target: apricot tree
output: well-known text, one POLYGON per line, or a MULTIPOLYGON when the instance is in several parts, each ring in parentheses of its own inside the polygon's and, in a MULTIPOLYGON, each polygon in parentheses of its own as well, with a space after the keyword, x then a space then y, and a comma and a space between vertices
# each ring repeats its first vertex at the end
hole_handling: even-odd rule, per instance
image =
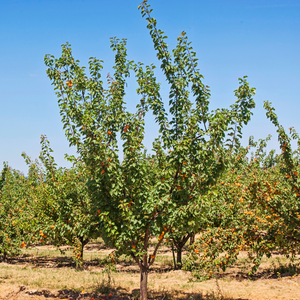
POLYGON ((300 223, 300 214, 299 199, 300 195, 299 176, 299 137, 294 129, 290 127, 290 133, 286 133, 285 129, 279 123, 273 107, 269 102, 265 102, 265 107, 267 111, 267 116, 277 128, 278 138, 280 144, 281 154, 274 155, 273 149, 268 153, 265 149, 267 140, 260 140, 259 143, 250 142, 250 146, 257 148, 250 159, 246 157, 249 147, 241 148, 239 153, 233 157, 236 163, 221 177, 211 193, 207 196, 215 209, 210 209, 212 223, 204 230, 194 246, 189 266, 194 267, 194 275, 200 278, 210 278, 212 274, 222 269, 223 271, 231 264, 235 262, 241 250, 247 251, 249 258, 253 263, 251 274, 257 270, 264 255, 270 257, 274 251, 279 251, 293 260, 300 251, 300 238, 299 233, 300 223), (293 152, 291 144, 292 139, 296 140, 297 148, 293 152), (197 266, 190 263, 197 260, 197 266))
POLYGON ((30 195, 30 191, 32 186, 30 178, 24 176, 21 172, 11 168, 5 162, 1 173, 0 184, 0 252, 3 256, 4 260, 9 256, 13 256, 20 253, 20 249, 27 246, 31 241, 33 228, 34 228, 36 224, 35 211, 32 209, 30 195))
POLYGON ((40 161, 32 161, 24 152, 23 155, 30 168, 30 172, 36 174, 37 184, 31 191, 31 196, 35 205, 38 216, 39 224, 35 229, 35 241, 43 243, 47 241, 58 247, 66 244, 72 246, 74 254, 73 257, 77 267, 81 267, 83 262, 83 249, 90 239, 99 237, 99 230, 97 226, 97 221, 91 212, 92 207, 86 184, 88 177, 84 164, 73 156, 66 156, 74 165, 70 168, 59 168, 55 162, 54 158, 51 154, 52 150, 46 136, 42 136, 41 139, 42 150, 40 156, 40 161))
POLYGON ((237 102, 228 109, 209 110, 210 88, 202 83, 202 76, 197 68, 197 60, 184 31, 178 38, 178 43, 171 56, 166 43, 164 33, 156 27, 157 21, 150 16, 151 11, 146 0, 139 7, 146 19, 158 58, 161 62, 161 68, 170 86, 169 103, 169 113, 160 95, 160 86, 154 74, 154 65, 146 66, 127 59, 126 40, 111 39, 111 47, 115 53, 114 75, 107 75, 107 89, 101 79, 102 61, 95 58, 89 59, 89 74, 85 74, 85 68, 79 66, 79 60, 74 60, 69 43, 62 45, 62 56, 56 60, 54 56, 46 55, 47 74, 55 88, 66 136, 71 146, 75 146, 87 169, 90 178, 88 183, 90 196, 94 206, 94 212, 100 220, 99 227, 106 243, 117 248, 118 252, 130 255, 140 268, 141 274, 140 288, 141 292, 141 299, 147 299, 147 281, 149 269, 153 264, 162 241, 177 229, 182 235, 184 223, 179 220, 188 219, 188 211, 196 208, 202 200, 202 196, 216 180, 223 170, 227 151, 233 150, 238 141, 242 126, 248 122, 254 105, 253 99, 254 89, 250 88, 246 78, 240 79, 240 86, 235 92, 237 102), (138 85, 137 94, 141 96, 135 113, 128 112, 124 98, 126 79, 132 70, 135 74, 138 85), (158 137, 153 141, 153 154, 146 154, 144 143, 145 116, 146 112, 152 112, 159 127, 158 137), (122 141, 123 159, 119 153, 118 138, 122 141), (156 241, 153 252, 149 247, 152 238, 156 241), (192 102, 190 94, 195 98, 192 102))

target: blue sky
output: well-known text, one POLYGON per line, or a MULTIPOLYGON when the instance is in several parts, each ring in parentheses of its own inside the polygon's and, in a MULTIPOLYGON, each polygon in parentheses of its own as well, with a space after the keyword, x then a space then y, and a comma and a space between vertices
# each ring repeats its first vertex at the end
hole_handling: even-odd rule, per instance
MULTIPOLYGON (((148 64, 153 63, 159 65, 147 27, 147 22, 141 15, 137 8, 141 1, 131 0, 124 1, 80 0, 0 0, 0 127, 0 163, 7 161, 12 167, 27 173, 27 168, 21 155, 23 150, 33 158, 37 158, 40 151, 40 134, 48 135, 57 163, 63 166, 69 165, 63 159, 64 153, 75 154, 74 149, 70 149, 62 129, 56 96, 45 71, 44 58, 45 54, 52 54, 58 57, 61 52, 61 45, 67 41, 71 44, 74 57, 86 66, 89 57, 94 56, 104 61, 103 79, 112 69, 114 56, 110 46, 110 37, 127 38, 128 58, 148 64)), ((244 130, 245 144, 251 134, 257 139, 266 137, 269 133, 274 136, 270 144, 270 148, 279 148, 274 128, 266 118, 263 108, 263 100, 270 100, 275 107, 280 121, 286 128, 293 126, 300 133, 300 95, 299 91, 300 49, 300 0, 293 0, 213 0, 209 1, 195 0, 148 0, 153 9, 152 16, 156 18, 159 27, 168 37, 169 50, 175 48, 177 36, 184 30, 190 40, 199 60, 198 67, 205 78, 203 82, 211 87, 211 108, 227 107, 235 101, 233 90, 238 87, 238 78, 247 75, 250 85, 257 88, 255 99, 256 107, 252 120, 244 130)), ((128 84, 126 100, 129 108, 133 111, 138 99, 135 94, 136 85, 132 78, 128 84)), ((152 141, 157 134, 153 119, 150 115, 147 121, 145 145, 150 149, 152 141)), ((158 81, 162 83, 161 93, 164 100, 168 103, 168 85, 157 67, 158 81)))

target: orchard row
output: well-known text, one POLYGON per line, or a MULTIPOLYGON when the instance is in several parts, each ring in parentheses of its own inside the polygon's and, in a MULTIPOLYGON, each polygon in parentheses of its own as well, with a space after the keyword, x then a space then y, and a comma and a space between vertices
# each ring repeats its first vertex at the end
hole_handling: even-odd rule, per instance
POLYGON ((281 153, 276 155, 274 151, 266 153, 266 140, 261 140, 256 143, 251 138, 246 148, 241 145, 242 129, 250 120, 255 103, 253 99, 256 89, 250 87, 246 76, 239 79, 239 87, 233 92, 237 100, 228 108, 211 110, 209 106, 210 91, 198 69, 196 55, 184 31, 179 35, 177 45, 170 54, 164 33, 157 28, 157 22, 151 15, 151 10, 146 0, 138 7, 145 18, 161 68, 170 87, 169 104, 160 96, 160 86, 155 77, 153 64, 147 66, 127 58, 126 40, 111 39, 111 47, 115 54, 114 75, 108 75, 106 86, 101 79, 103 61, 90 57, 88 73, 73 57, 70 44, 63 44, 61 57, 45 56, 48 76, 56 92, 62 122, 69 145, 76 147, 78 156, 66 158, 74 164, 70 169, 58 167, 51 155, 52 150, 46 137, 42 136, 42 151, 38 161, 33 161, 23 153, 30 170, 27 177, 4 165, 1 182, 0 231, 0 250, 3 256, 17 254, 20 248, 36 243, 50 242, 55 245, 70 244, 74 249, 74 260, 81 266, 84 245, 92 238, 101 236, 107 245, 116 249, 114 261, 121 253, 130 256, 140 268, 141 274, 140 291, 142 300, 147 299, 147 280, 149 270, 155 261, 158 249, 166 240, 177 254, 176 266, 191 270, 199 277, 209 277, 220 269, 224 269, 235 261, 240 251, 247 251, 253 259, 253 272, 257 268, 263 255, 271 255, 275 249, 293 257, 299 252, 300 231, 299 182, 299 137, 292 127, 288 133, 279 123, 271 103, 265 102, 266 114, 277 130, 281 153), (152 154, 147 153, 144 144, 145 117, 146 113, 152 113, 160 131, 153 143, 152 154), (128 111, 125 101, 126 80, 131 74, 135 75, 138 86, 136 91, 140 98, 135 112, 128 111), (189 239, 193 241, 187 259, 182 260, 182 249, 189 239), (296 152, 291 149, 291 139, 298 141, 296 152), (200 233, 200 239, 193 240, 196 233, 200 233), (157 240, 154 249, 149 243, 157 240), (121 140, 122 148, 117 147, 121 140))
MULTIPOLYGON (((180 178, 174 193, 183 203, 179 208, 161 209, 156 202, 150 208, 150 212, 139 216, 134 212, 135 200, 119 203, 120 208, 127 214, 127 219, 142 218, 149 224, 153 223, 148 239, 157 238, 159 244, 163 241, 172 248, 176 255, 175 268, 184 268, 193 271, 196 276, 209 278, 220 269, 224 270, 236 260, 240 251, 247 251, 253 262, 253 272, 257 269, 264 254, 270 256, 276 250, 292 258, 299 253, 299 245, 300 209, 299 204, 300 190, 298 176, 300 165, 298 151, 291 152, 289 135, 279 126, 279 139, 282 145, 282 153, 276 156, 273 150, 267 154, 265 150, 266 141, 262 141, 258 144, 251 141, 247 148, 240 147, 239 152, 228 153, 226 168, 222 171, 220 176, 212 183, 202 178, 201 193, 187 196, 183 186, 188 177, 194 178, 196 174, 190 174, 187 162, 183 161, 181 167, 184 171, 178 172, 180 178), (190 243, 188 257, 182 260, 183 247, 190 243), (251 146, 255 150, 249 155, 251 146), (195 240, 196 233, 201 237, 195 240)), ((52 151, 46 138, 41 137, 42 150, 39 160, 32 161, 25 153, 22 154, 30 168, 27 177, 5 164, 1 174, 0 229, 0 252, 4 258, 20 254, 20 249, 36 244, 50 243, 58 247, 67 244, 74 248, 74 260, 79 267, 83 262, 83 248, 90 240, 103 236, 105 216, 115 212, 101 212, 100 207, 93 202, 89 190, 90 175, 83 162, 69 157, 73 164, 70 169, 57 167, 50 153, 52 151)), ((129 240, 125 254, 137 257, 143 250, 143 244, 138 241, 136 236, 129 240)), ((159 174, 162 167, 155 164, 154 159, 145 158, 145 163, 152 165, 153 178, 159 174)), ((148 260, 154 263, 157 247, 153 253, 147 253, 148 260)), ((107 244, 117 248, 116 256, 124 252, 108 239, 107 244)), ((158 178, 156 184, 162 185, 168 178, 158 178)), ((143 225, 139 225, 142 240, 145 236, 143 225)), ((290 137, 299 139, 292 128, 290 137)), ((114 227, 107 226, 108 234, 114 227)), ((121 226, 128 226, 125 221, 121 226)), ((105 166, 109 168, 109 161, 105 166)))

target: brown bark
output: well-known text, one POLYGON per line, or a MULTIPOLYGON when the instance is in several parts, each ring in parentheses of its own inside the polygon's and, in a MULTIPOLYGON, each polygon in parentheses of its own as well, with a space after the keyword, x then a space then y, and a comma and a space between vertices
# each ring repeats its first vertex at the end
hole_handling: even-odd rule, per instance
POLYGON ((4 249, 3 256, 3 261, 6 262, 7 258, 7 253, 4 249))
POLYGON ((140 287, 140 300, 147 300, 147 285, 148 273, 148 269, 144 267, 142 267, 141 270, 140 287))
POLYGON ((180 239, 179 240, 173 239, 174 244, 176 248, 177 256, 177 265, 173 267, 175 267, 177 269, 181 269, 182 267, 182 252, 183 248, 190 237, 191 234, 190 233, 180 239))
POLYGON ((180 270, 182 266, 182 248, 183 247, 177 249, 177 265, 180 270))
POLYGON ((172 248, 172 254, 173 258, 174 270, 177 270, 177 267, 175 259, 174 248, 173 242, 174 244, 173 240, 171 244, 172 248))
POLYGON ((193 245, 195 241, 195 235, 196 234, 192 233, 190 235, 190 245, 193 245))
POLYGON ((83 256, 84 246, 88 243, 88 239, 84 240, 84 238, 83 237, 79 237, 80 245, 80 252, 79 252, 80 254, 78 258, 78 261, 76 263, 76 267, 77 269, 81 269, 83 265, 83 256))
POLYGON ((194 244, 195 239, 195 235, 193 232, 189 233, 185 236, 178 240, 178 239, 173 238, 172 248, 173 254, 174 257, 173 242, 176 248, 176 258, 177 264, 175 264, 175 259, 174 262, 174 268, 177 269, 181 269, 182 267, 182 250, 189 238, 190 240, 190 244, 192 240, 194 244))

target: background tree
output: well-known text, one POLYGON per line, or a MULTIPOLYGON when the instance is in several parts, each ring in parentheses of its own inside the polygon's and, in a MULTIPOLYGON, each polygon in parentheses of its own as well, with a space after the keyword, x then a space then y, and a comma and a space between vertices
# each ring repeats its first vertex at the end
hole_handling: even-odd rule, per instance
POLYGON ((66 244, 72 246, 74 250, 73 258, 77 267, 81 267, 83 262, 83 249, 90 239, 99 237, 99 231, 96 225, 99 221, 91 212, 92 208, 91 201, 87 189, 88 174, 83 163, 72 156, 67 156, 69 160, 73 162, 72 168, 62 168, 57 166, 51 154, 52 150, 46 136, 41 136, 42 151, 40 155, 40 163, 31 161, 29 157, 24 154, 23 155, 31 170, 35 172, 39 178, 39 183, 32 191, 32 198, 38 199, 37 206, 37 210, 39 213, 40 226, 35 231, 42 242, 48 241, 58 247, 66 244))
POLYGON ((270 137, 255 144, 251 139, 249 146, 243 150, 235 157, 235 161, 240 163, 226 172, 209 196, 211 203, 216 203, 217 210, 211 210, 212 214, 220 217, 220 222, 213 222, 212 226, 203 231, 202 235, 193 248, 192 262, 199 258, 198 265, 189 262, 191 269, 196 266, 193 273, 200 278, 210 278, 213 273, 221 269, 225 270, 229 265, 235 262, 241 250, 247 251, 249 259, 253 262, 251 273, 255 272, 258 268, 264 255, 269 257, 277 250, 293 260, 299 252, 299 222, 300 218, 298 173, 299 169, 299 136, 292 127, 288 135, 283 128, 279 123, 273 107, 266 101, 265 105, 267 115, 277 128, 278 138, 282 152, 275 156, 272 149, 268 154, 265 148, 270 137), (257 149, 250 158, 245 157, 251 145, 257 149), (291 139, 296 139, 298 148, 292 152, 291 139))
POLYGON ((9 167, 7 163, 5 163, 1 173, 0 188, 0 252, 3 256, 3 259, 6 260, 7 256, 14 256, 20 253, 20 249, 27 246, 32 241, 32 231, 35 226, 36 221, 35 214, 31 206, 30 191, 32 186, 30 178, 26 178, 22 173, 9 167))

